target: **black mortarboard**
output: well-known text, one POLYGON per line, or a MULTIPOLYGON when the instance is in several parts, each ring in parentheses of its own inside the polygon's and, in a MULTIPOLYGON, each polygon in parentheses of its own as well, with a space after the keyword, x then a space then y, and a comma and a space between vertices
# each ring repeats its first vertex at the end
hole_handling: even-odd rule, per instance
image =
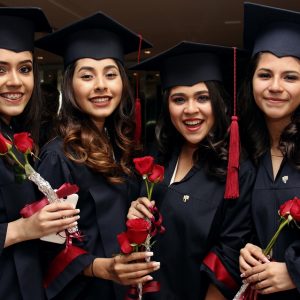
MULTIPOLYGON (((104 14, 100 12, 98 12, 88 17, 63 28, 36 41, 36 46, 58 55, 63 56, 65 66, 66 66, 80 58, 92 58, 96 59, 111 58, 116 59, 123 62, 125 53, 126 54, 137 51, 139 47, 140 36, 104 14)), ((148 48, 153 46, 143 39, 142 44, 142 48, 148 48)))
POLYGON ((265 51, 270 52, 279 57, 286 56, 292 56, 300 58, 300 13, 288 10, 250 3, 244 3, 244 47, 252 52, 252 56, 260 52, 264 52, 265 51))
POLYGON ((43 12, 40 8, 30 7, 0 7, 0 48, 5 49, 11 50, 15 52, 28 51, 33 51, 34 47, 34 32, 51 32, 51 28, 48 22, 46 17, 43 12))
POLYGON ((227 47, 184 41, 169 49, 130 68, 130 69, 139 70, 152 71, 156 70, 160 71, 161 81, 163 89, 181 85, 190 86, 202 81, 211 81, 209 80, 223 81, 223 66, 225 62, 230 62, 230 72, 233 67, 233 48, 227 47))

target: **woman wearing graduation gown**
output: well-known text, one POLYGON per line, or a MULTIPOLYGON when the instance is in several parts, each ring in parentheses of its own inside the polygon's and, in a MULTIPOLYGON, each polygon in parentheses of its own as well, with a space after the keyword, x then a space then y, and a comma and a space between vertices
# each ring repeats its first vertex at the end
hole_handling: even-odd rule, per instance
MULTIPOLYGON (((6 155, 0 157, 0 299, 17 300, 46 299, 42 283, 42 274, 38 239, 45 235, 57 232, 76 225, 77 216, 78 212, 69 204, 52 204, 48 205, 28 218, 21 218, 20 210, 26 205, 37 200, 34 186, 29 180, 19 181, 15 168, 14 160, 10 159, 6 155), (62 213, 71 218, 61 219, 62 213)), ((12 140, 14 134, 25 131, 30 132, 33 139, 38 142, 38 119, 40 104, 37 66, 33 59, 34 37, 34 31, 50 31, 51 29, 45 16, 39 8, 16 8, 0 8, 0 132, 7 139, 12 140)), ((24 164, 24 158, 13 148, 14 153, 24 164)))
MULTIPOLYGON (((161 265, 161 269, 157 273, 161 288, 160 292, 150 295, 150 299, 187 299, 191 300, 232 298, 240 282, 238 264, 239 250, 246 242, 251 231, 250 208, 250 193, 255 174, 252 165, 246 161, 241 164, 239 174, 240 190, 238 199, 224 199, 228 150, 227 133, 228 125, 228 97, 222 84, 222 70, 218 61, 230 62, 230 71, 233 67, 233 48, 186 42, 182 42, 173 48, 138 65, 135 69, 148 70, 160 70, 163 93, 163 109, 156 130, 160 152, 156 156, 158 162, 165 166, 165 177, 163 183, 154 187, 153 198, 161 213, 166 232, 160 236, 154 245, 153 251, 161 265)), ((132 202, 128 215, 129 219, 143 216, 152 217, 147 208, 151 204, 147 198, 142 197, 132 202)))
MULTIPOLYGON (((134 100, 130 92, 128 79, 124 70, 124 54, 136 51, 139 44, 139 37, 129 30, 104 14, 98 12, 93 15, 70 25, 37 41, 37 46, 64 57, 65 71, 62 90, 63 98, 58 135, 43 148, 40 155, 39 172, 56 188, 65 182, 76 183, 79 188, 79 198, 77 206, 80 210, 79 228, 83 236, 82 241, 75 244, 88 252, 78 256, 69 265, 48 284, 47 295, 50 299, 124 299, 124 288, 117 283, 128 285, 147 281, 151 279, 147 274, 158 268, 158 263, 133 263, 134 260, 143 259, 152 254, 147 252, 111 257, 121 252, 117 240, 117 235, 125 230, 126 215, 131 201, 137 197, 139 190, 137 180, 132 173, 131 166, 136 147, 134 139, 134 100)), ((143 40, 142 47, 150 47, 148 43, 143 40)))
POLYGON ((257 240, 254 244, 250 243, 241 251, 240 268, 246 282, 250 282, 260 295, 259 299, 300 299, 300 233, 298 228, 291 223, 282 230, 272 252, 272 262, 261 253, 279 227, 279 218, 278 211, 281 205, 286 201, 300 196, 300 171, 299 154, 300 90, 300 13, 264 6, 252 4, 245 4, 245 46, 252 51, 252 62, 245 83, 241 101, 243 103, 241 117, 243 132, 242 136, 246 137, 245 142, 249 152, 258 169, 257 177, 253 193, 252 208, 252 213, 257 235, 257 240), (266 28, 261 33, 258 28, 266 28))

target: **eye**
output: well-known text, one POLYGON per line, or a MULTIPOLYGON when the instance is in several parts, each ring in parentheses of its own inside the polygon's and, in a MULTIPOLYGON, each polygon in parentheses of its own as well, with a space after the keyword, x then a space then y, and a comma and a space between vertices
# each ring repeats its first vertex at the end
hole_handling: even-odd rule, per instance
POLYGON ((23 65, 25 66, 21 66, 19 69, 19 72, 23 74, 27 74, 31 72, 32 70, 32 66, 30 65, 23 65))
POLYGON ((117 77, 118 75, 119 74, 115 71, 109 71, 105 74, 106 78, 111 79, 113 79, 117 77))
POLYGON ((299 79, 300 78, 296 75, 292 74, 287 74, 285 77, 286 80, 291 81, 295 81, 299 79))
POLYGON ((85 74, 81 74, 80 77, 80 78, 86 81, 88 81, 92 79, 93 77, 93 75, 88 73, 83 73, 85 74))
POLYGON ((271 78, 271 74, 267 72, 261 72, 257 74, 257 77, 263 79, 267 79, 271 78))
POLYGON ((183 97, 174 97, 173 99, 172 97, 172 102, 179 105, 185 103, 185 98, 183 97))
POLYGON ((6 68, 4 66, 0 66, 0 74, 2 74, 6 72, 6 68))
POLYGON ((204 103, 208 101, 210 101, 210 97, 207 93, 206 95, 204 94, 197 96, 197 98, 196 98, 199 103, 204 103))

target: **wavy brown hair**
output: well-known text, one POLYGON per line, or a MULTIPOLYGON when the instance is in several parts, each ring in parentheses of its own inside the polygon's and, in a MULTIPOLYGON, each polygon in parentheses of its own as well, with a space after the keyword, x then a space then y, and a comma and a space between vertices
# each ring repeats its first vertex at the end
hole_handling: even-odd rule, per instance
POLYGON ((101 132, 92 121, 89 116, 80 109, 76 102, 72 83, 76 62, 70 65, 66 68, 63 82, 62 93, 63 99, 61 112, 59 118, 59 133, 63 138, 65 155, 71 160, 77 163, 85 165, 94 171, 102 174, 110 183, 119 183, 123 182, 124 173, 128 175, 132 174, 131 166, 132 158, 137 149, 136 143, 134 141, 135 120, 134 115, 134 101, 127 76, 121 63, 115 61, 119 69, 123 85, 122 95, 120 103, 114 112, 105 121, 105 129, 101 132))

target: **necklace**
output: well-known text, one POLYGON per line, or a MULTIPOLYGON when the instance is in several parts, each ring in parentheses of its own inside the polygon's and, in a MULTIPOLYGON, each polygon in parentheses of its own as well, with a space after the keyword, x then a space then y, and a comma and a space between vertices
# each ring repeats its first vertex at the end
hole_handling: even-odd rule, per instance
POLYGON ((272 152, 272 149, 270 149, 270 153, 272 157, 282 157, 280 158, 284 157, 283 153, 277 148, 276 147, 275 152, 276 153, 272 152))
POLYGON ((272 153, 272 151, 271 149, 270 153, 272 157, 283 157, 284 156, 281 151, 280 154, 276 154, 272 153))
POLYGON ((283 155, 279 155, 271 154, 271 156, 276 157, 283 157, 283 155))

